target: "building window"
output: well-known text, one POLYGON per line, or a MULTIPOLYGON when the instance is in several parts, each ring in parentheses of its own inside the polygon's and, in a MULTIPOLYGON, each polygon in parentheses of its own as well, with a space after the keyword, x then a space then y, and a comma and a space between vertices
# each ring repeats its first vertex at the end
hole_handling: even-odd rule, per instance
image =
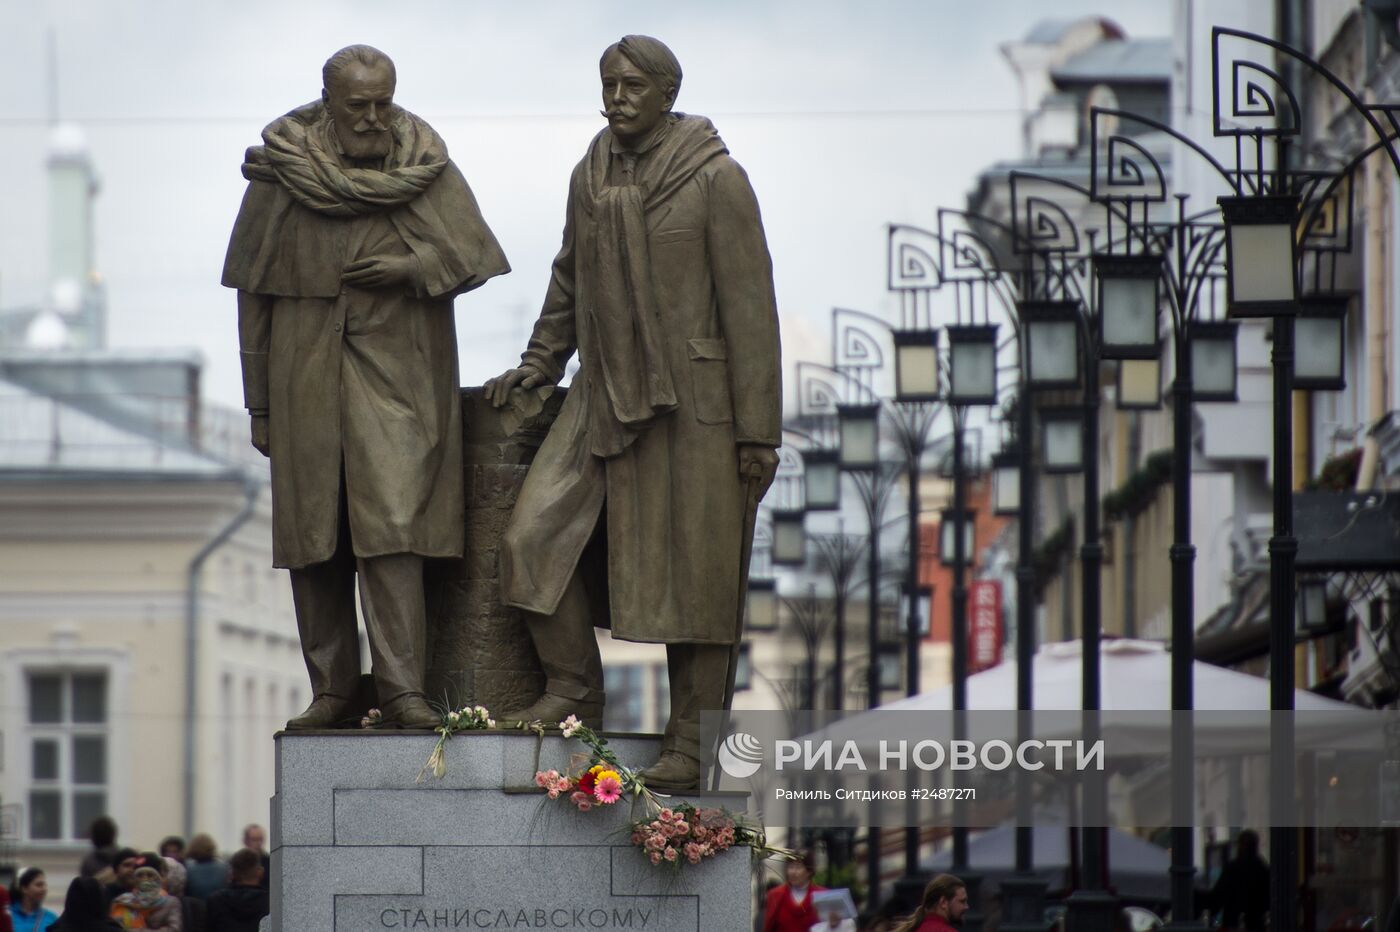
POLYGON ((105 672, 62 672, 32 671, 27 674, 27 735, 30 763, 30 787, 28 793, 28 838, 35 841, 64 841, 85 839, 90 822, 107 812, 109 774, 108 759, 108 678, 105 672))

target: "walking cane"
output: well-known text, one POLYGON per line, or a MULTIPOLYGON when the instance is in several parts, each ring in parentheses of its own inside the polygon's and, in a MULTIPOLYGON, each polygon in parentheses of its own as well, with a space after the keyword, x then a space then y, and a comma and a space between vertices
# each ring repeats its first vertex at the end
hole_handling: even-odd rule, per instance
MULTIPOLYGON (((745 477, 745 509, 741 545, 741 552, 737 607, 733 641, 729 659, 722 711, 727 715, 731 708, 736 686, 737 666, 742 644, 742 637, 746 608, 747 587, 758 506, 762 491, 763 468, 759 463, 752 463, 745 477)), ((711 790, 718 790, 720 770, 711 763, 711 790)))

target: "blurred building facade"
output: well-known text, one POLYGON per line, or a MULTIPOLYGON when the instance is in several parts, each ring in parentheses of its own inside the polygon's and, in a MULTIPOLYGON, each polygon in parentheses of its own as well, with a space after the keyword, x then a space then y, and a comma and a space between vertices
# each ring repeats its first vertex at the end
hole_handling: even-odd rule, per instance
MULTIPOLYGON (((969 210, 1011 224, 1010 173, 1019 169, 1088 187, 1091 139, 1087 114, 1093 106, 1118 107, 1163 122, 1231 165, 1233 140, 1213 137, 1212 27, 1225 26, 1274 37, 1318 61, 1367 102, 1400 100, 1400 11, 1388 4, 1321 0, 1277 4, 1176 0, 1171 38, 1134 42, 1105 19, 1042 23, 1003 50, 1021 82, 1026 109, 1023 153, 988 168, 969 197, 969 210)), ((1298 518, 1299 537, 1348 529, 1357 513, 1386 510, 1389 493, 1400 487, 1400 330, 1395 326, 1400 299, 1400 178, 1383 151, 1357 165, 1329 228, 1337 269, 1304 267, 1303 294, 1339 294, 1345 304, 1343 388, 1295 391, 1292 398, 1294 491, 1314 496, 1309 507, 1322 519, 1298 518)), ((1237 333, 1238 402, 1193 405, 1192 540, 1196 548, 1194 615, 1197 659, 1261 676, 1269 675, 1269 539, 1272 533, 1272 444, 1271 323, 1246 319, 1237 333)), ((1171 447, 1170 399, 1157 411, 1116 411, 1113 363, 1104 363, 1100 456, 1104 558, 1102 601, 1104 635, 1170 639, 1171 447)), ((1369 707, 1396 708, 1400 690, 1400 563, 1393 567, 1310 570, 1300 562, 1299 582, 1325 588, 1324 618, 1298 618, 1293 670, 1298 688, 1369 707)), ((1309 830, 1300 845, 1304 928, 1328 928, 1350 916, 1382 916, 1394 896, 1400 869, 1400 849, 1395 832, 1366 827, 1357 831, 1309 830)), ((1079 545, 1085 505, 1079 475, 1039 477, 1040 523, 1035 530, 1040 641, 1071 640, 1080 637, 1079 545)), ((1376 143, 1375 135, 1335 86, 1282 56, 1260 61, 1301 92, 1296 168, 1339 171, 1376 143)), ((1227 189, 1211 165, 1166 134, 1139 127, 1134 140, 1159 163, 1174 193, 1189 194, 1196 210, 1208 210, 1227 189)), ((1208 815, 1201 838, 1203 866, 1222 864, 1232 835, 1265 817, 1236 793, 1237 808, 1208 815)), ((1084 200, 1051 184, 1033 188, 1083 228, 1084 200)), ((1379 536, 1362 546, 1366 559, 1400 557, 1392 537, 1379 536)), ((1163 352, 1161 385, 1171 385, 1171 352, 1163 352)), ((991 225, 978 232, 995 245, 999 234, 991 225)))
POLYGON ((208 831, 225 847, 235 846, 246 823, 266 823, 273 786, 273 733, 309 699, 286 574, 272 569, 267 465, 249 446, 246 414, 206 405, 200 395, 201 359, 193 352, 111 350, 106 346, 104 293, 92 248, 92 199, 97 193, 95 174, 78 128, 57 125, 50 146, 50 287, 39 306, 0 310, 0 694, 0 799, 7 860, 44 867, 57 890, 76 869, 92 819, 105 813, 117 820, 121 843, 153 849, 164 835, 208 831))

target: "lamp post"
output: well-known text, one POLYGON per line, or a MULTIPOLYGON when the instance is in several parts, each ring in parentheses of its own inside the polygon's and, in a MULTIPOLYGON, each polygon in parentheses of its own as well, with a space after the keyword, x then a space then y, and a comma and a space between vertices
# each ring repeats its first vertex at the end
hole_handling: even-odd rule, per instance
POLYGON ((845 647, 845 631, 846 605, 866 543, 864 538, 849 534, 839 525, 835 534, 813 534, 813 541, 817 546, 818 563, 832 581, 834 609, 833 646, 833 661, 830 708, 839 711, 844 709, 846 688, 845 647))
MULTIPOLYGON (((1021 195, 1027 185, 1048 186, 1094 205, 1093 191, 1068 181, 1014 171, 1009 176, 1014 234, 1012 248, 1032 257, 1031 267, 1044 270, 1034 283, 1033 299, 1021 301, 1020 313, 1026 344, 1027 383, 1032 389, 1065 390, 1082 386, 1081 402, 1077 407, 1042 410, 1042 443, 1046 473, 1082 471, 1083 537, 1080 549, 1081 589, 1082 697, 1085 741, 1096 742, 1100 733, 1101 687, 1102 574, 1103 558, 1099 453, 1101 397, 1100 372, 1105 346, 1115 356, 1149 360, 1157 347, 1157 297, 1154 256, 1114 254, 1113 215, 1110 207, 1103 218, 1109 253, 1095 253, 1096 229, 1083 236, 1068 214, 1046 196, 1021 195)), ((1108 932, 1113 926, 1119 906, 1107 887, 1107 806, 1105 778, 1093 769, 1084 775, 1082 818, 1083 877, 1079 888, 1068 898, 1067 924, 1072 928, 1108 932)))
MULTIPOLYGON (((1234 194, 1219 199, 1226 228, 1229 311, 1232 317, 1273 317, 1273 536, 1270 541, 1270 710, 1288 712, 1294 708, 1294 626, 1296 537, 1293 532, 1291 394, 1295 368, 1302 356, 1295 348, 1295 319, 1300 312, 1300 245, 1325 222, 1320 207, 1329 195, 1316 199, 1307 172, 1297 170, 1294 140, 1302 131, 1302 106, 1330 94, 1339 105, 1328 114, 1345 113, 1376 141, 1333 175, 1328 194, 1370 154, 1382 148, 1398 174, 1400 165, 1395 132, 1397 103, 1367 103, 1333 72, 1282 41, 1219 26, 1212 30, 1213 134, 1235 142, 1235 170, 1223 170, 1234 194), (1247 58, 1250 47, 1276 60, 1272 69, 1247 58), (1305 71, 1312 80, 1307 95, 1299 85, 1305 71), (1261 73, 1275 81, 1267 90, 1259 81, 1261 73)), ((1297 923, 1296 874, 1297 834, 1287 827, 1292 791, 1294 737, 1287 716, 1271 716, 1271 803, 1274 827, 1270 831, 1271 888, 1270 915, 1274 928, 1293 929, 1297 923)), ((1300 373, 1305 380, 1315 376, 1310 357, 1300 373)), ((1321 266, 1320 255, 1312 263, 1316 275, 1321 266)), ((1284 20, 1285 35, 1292 27, 1292 19, 1284 20)))
MULTIPOLYGON (((876 373, 885 362, 875 331, 886 335, 894 351, 894 399, 879 404, 883 422, 902 455, 907 492, 907 545, 903 589, 906 593, 918 591, 921 496, 920 481, 923 459, 931 447, 931 431, 944 406, 940 402, 942 377, 939 353, 939 331, 923 320, 907 318, 896 328, 876 316, 838 307, 832 311, 834 369, 845 377, 847 382, 870 390, 876 373)), ((917 693, 921 675, 919 647, 923 637, 916 599, 905 599, 904 608, 906 646, 904 659, 906 688, 910 695, 917 693)), ((905 862, 904 885, 918 877, 919 826, 905 826, 904 848, 905 862)), ((876 698, 882 685, 877 670, 871 674, 868 688, 876 698)), ((872 628, 870 648, 878 653, 877 635, 872 628)))
MULTIPOLYGON (((866 546, 868 602, 868 625, 866 687, 868 708, 877 707, 881 693, 879 621, 879 535, 894 479, 880 459, 880 436, 881 404, 869 386, 837 368, 799 362, 798 372, 801 415, 835 423, 829 430, 835 442, 836 495, 823 498, 824 503, 834 498, 839 502, 839 474, 849 474, 859 494, 869 530, 866 546)), ((867 881, 872 899, 878 897, 880 874, 880 827, 871 826, 868 837, 867 881)), ((844 605, 838 606, 836 626, 838 655, 844 653, 844 605)), ((830 463, 829 455, 816 459, 823 469, 830 463)), ((842 656, 836 666, 838 684, 842 675, 842 656)), ((815 485, 830 490, 831 482, 819 482, 815 485)), ((844 690, 838 685, 837 695, 844 690)))
POLYGON ((1097 256, 1104 355, 1120 359, 1120 405, 1124 404, 1126 366, 1159 354, 1158 321, 1161 305, 1167 304, 1173 341, 1172 432, 1173 542, 1169 551, 1171 567, 1171 707, 1173 711, 1171 798, 1172 820, 1172 929, 1201 929, 1193 901, 1194 871, 1194 729, 1189 713, 1194 707, 1193 673, 1195 629, 1193 571, 1196 551, 1191 541, 1192 404, 1236 401, 1236 323, 1210 319, 1216 307, 1221 275, 1221 255, 1228 241, 1212 210, 1188 217, 1186 206, 1190 195, 1176 194, 1175 217, 1152 216, 1152 208, 1166 203, 1168 183, 1158 162, 1141 156, 1124 128, 1136 123, 1165 133, 1216 165, 1195 143, 1161 123, 1121 111, 1097 108, 1090 112, 1092 197, 1107 208, 1110 223, 1119 219, 1121 235, 1113 244, 1119 252, 1097 256), (1100 174, 1100 152, 1116 167, 1100 174))
MULTIPOLYGON (((948 372, 945 397, 953 412, 953 507, 943 518, 941 551, 945 562, 952 557, 952 698, 955 740, 965 732, 966 682, 968 674, 966 560, 969 554, 964 441, 968 406, 994 404, 998 399, 997 370, 997 327, 990 319, 990 302, 995 299, 1007 315, 1014 317, 1014 287, 995 265, 992 251, 967 229, 944 235, 943 224, 951 212, 940 211, 940 229, 937 234, 904 225, 891 226, 889 248, 889 289, 901 295, 901 314, 910 321, 931 318, 931 294, 946 285, 956 288, 960 310, 956 321, 944 328, 948 339, 948 372)), ((1030 590, 1031 517, 1030 470, 1023 461, 1019 470, 1002 461, 998 476, 1003 481, 1020 473, 1014 494, 1002 486, 996 496, 1003 507, 1012 501, 1020 514, 1024 572, 1018 572, 1018 639, 1027 645, 1033 641, 1030 590)), ((979 878, 968 868, 967 830, 955 808, 951 870, 967 881, 972 908, 963 920, 975 927, 980 921, 977 891, 979 878)), ((1025 876, 1020 890, 1005 889, 1009 918, 1039 919, 1039 893, 1044 886, 1025 876)), ((1018 671, 1018 681, 1025 680, 1025 689, 1018 691, 1030 708, 1029 664, 1018 671)), ((1018 868, 1029 872, 1029 841, 1026 837, 1024 862, 1018 860, 1018 868)), ((1029 798, 1018 780, 1018 799, 1026 804, 1018 815, 1028 809, 1029 798)), ((1030 444, 1020 444, 1023 456, 1029 454, 1030 444)))

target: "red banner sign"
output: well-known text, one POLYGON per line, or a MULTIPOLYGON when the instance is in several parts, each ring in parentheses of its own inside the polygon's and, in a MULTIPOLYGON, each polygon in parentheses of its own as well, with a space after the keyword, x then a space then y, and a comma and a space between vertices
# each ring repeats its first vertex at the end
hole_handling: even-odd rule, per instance
POLYGON ((969 641, 969 671, 974 674, 1001 663, 1003 646, 1002 631, 1002 596, 1000 582, 993 580, 978 580, 971 583, 969 591, 970 634, 969 641))

